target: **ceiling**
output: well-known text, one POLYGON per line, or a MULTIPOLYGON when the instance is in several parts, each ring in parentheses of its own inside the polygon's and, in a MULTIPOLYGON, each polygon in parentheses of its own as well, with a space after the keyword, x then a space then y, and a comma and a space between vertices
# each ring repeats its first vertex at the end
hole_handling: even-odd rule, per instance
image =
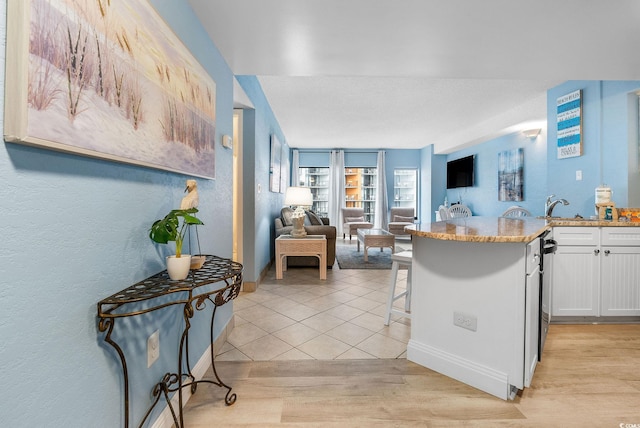
POLYGON ((187 0, 235 75, 256 75, 289 145, 296 148, 421 148, 433 143, 435 153, 447 153, 509 133, 546 125, 546 90, 567 80, 640 80, 640 1, 636 0, 201 0, 187 0))

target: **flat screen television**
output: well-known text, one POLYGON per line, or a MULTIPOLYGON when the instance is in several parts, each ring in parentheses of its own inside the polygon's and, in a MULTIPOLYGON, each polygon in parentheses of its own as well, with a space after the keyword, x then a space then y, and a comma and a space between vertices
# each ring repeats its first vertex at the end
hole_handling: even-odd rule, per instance
POLYGON ((474 165, 475 155, 465 157, 447 162, 447 189, 450 189, 464 187, 470 187, 474 185, 474 165))

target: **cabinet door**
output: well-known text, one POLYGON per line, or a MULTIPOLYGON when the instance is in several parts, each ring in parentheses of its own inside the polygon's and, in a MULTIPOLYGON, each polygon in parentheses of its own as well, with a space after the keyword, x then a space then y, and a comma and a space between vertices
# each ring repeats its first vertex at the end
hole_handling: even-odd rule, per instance
POLYGON ((539 266, 535 266, 531 272, 526 276, 525 319, 525 354, 524 377, 524 386, 529 388, 538 361, 539 349, 539 344, 538 340, 539 336, 540 297, 540 283, 539 266))
POLYGON ((599 276, 600 256, 597 246, 559 246, 553 258, 552 271, 552 316, 598 316, 599 300, 599 276))
POLYGON ((602 247, 601 262, 602 275, 601 290, 602 301, 601 310, 601 316, 640 316, 640 247, 633 247, 611 246, 613 247, 602 247))

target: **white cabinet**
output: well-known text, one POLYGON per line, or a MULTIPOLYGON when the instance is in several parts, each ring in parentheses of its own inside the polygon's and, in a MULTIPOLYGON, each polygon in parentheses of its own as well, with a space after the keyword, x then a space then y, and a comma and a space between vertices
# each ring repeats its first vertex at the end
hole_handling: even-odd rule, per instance
POLYGON ((559 244, 553 259, 552 274, 552 316, 598 316, 599 272, 598 246, 563 246, 559 244))
POLYGON ((418 175, 417 169, 394 169, 394 197, 393 206, 396 207, 412 208, 416 209, 417 205, 417 173, 418 175))
POLYGON ((640 230, 633 228, 603 228, 601 238, 601 290, 601 316, 635 316, 640 315, 640 230))
POLYGON ((575 316, 597 317, 604 316, 640 316, 640 228, 629 227, 555 227, 554 238, 558 243, 558 248, 553 258, 552 275, 552 317, 575 316))
POLYGON ((530 387, 539 357, 540 311, 540 250, 540 238, 527 245, 527 264, 525 284, 525 324, 524 387, 530 387))
POLYGON ((412 309, 411 336, 407 350, 407 359, 494 395, 503 399, 513 399, 517 390, 530 386, 538 359, 540 245, 538 238, 530 243, 462 242, 413 236, 412 283, 421 285, 413 288, 411 300, 412 309))

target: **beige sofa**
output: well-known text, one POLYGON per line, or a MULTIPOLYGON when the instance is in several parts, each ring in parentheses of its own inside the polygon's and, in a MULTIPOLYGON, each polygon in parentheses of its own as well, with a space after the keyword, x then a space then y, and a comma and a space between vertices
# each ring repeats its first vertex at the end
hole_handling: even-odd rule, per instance
MULTIPOLYGON (((308 212, 304 227, 308 235, 324 235, 327 241, 327 247, 326 262, 328 268, 332 268, 335 261, 336 249, 336 227, 329 225, 329 218, 320 218, 312 212, 308 212)), ((275 219, 275 234, 276 238, 281 235, 290 233, 293 228, 290 217, 292 209, 284 207, 281 212, 281 216, 275 219)), ((319 265, 319 258, 310 256, 287 256, 287 267, 307 267, 305 266, 316 267, 319 265)))

